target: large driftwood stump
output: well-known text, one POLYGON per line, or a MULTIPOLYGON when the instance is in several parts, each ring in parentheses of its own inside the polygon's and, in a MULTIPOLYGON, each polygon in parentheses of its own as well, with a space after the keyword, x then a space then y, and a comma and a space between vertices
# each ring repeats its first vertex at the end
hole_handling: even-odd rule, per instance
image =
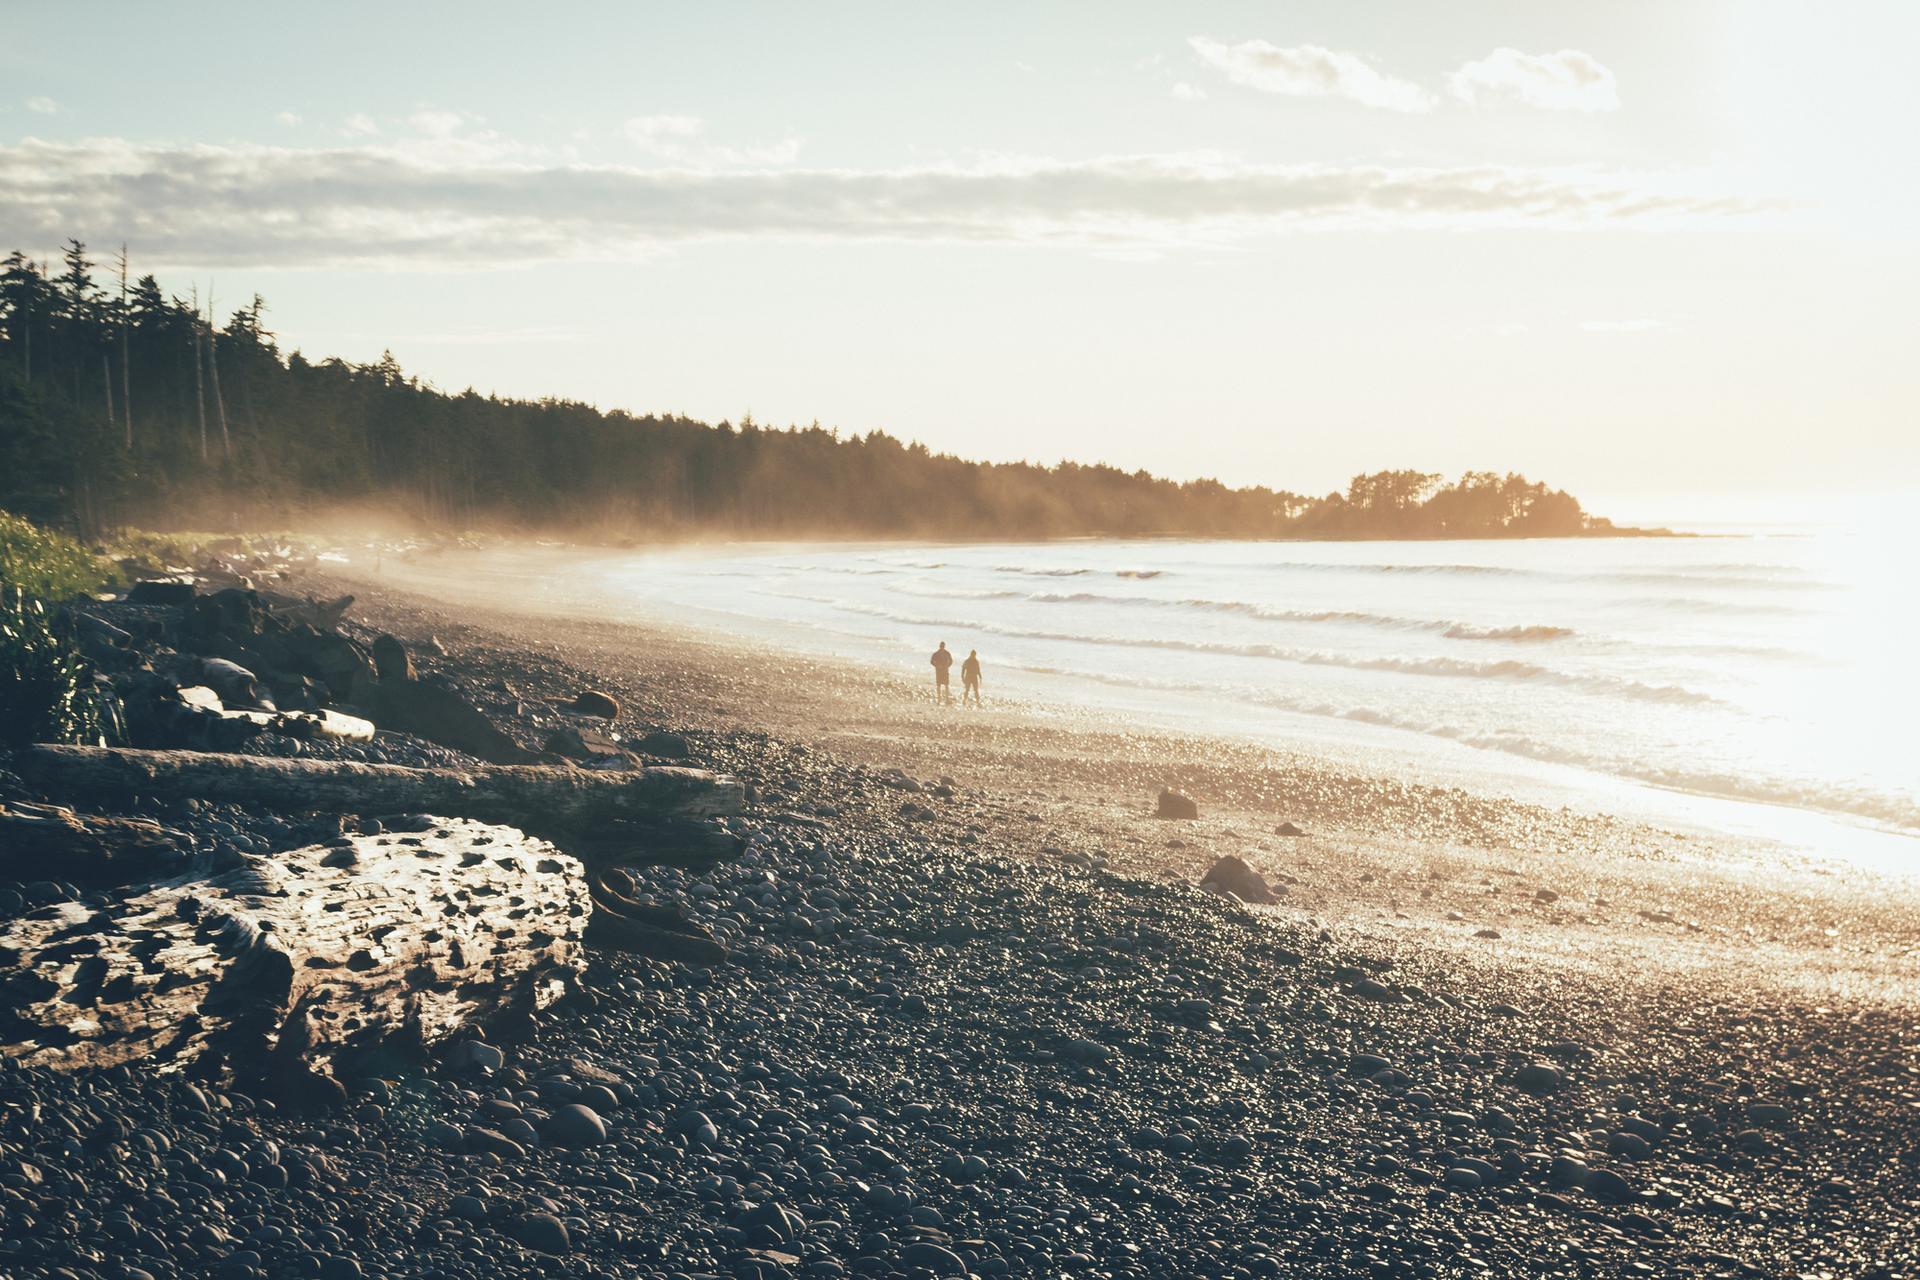
POLYGON ((103 909, 73 902, 45 908, 0 927, 0 1052, 29 1064, 59 1068, 99 1067, 134 1061, 268 1074, 295 1059, 312 1067, 392 1043, 426 1045, 502 1012, 531 1010, 553 1002, 583 963, 582 941, 592 904, 581 864, 515 829, 433 818, 425 831, 350 837, 261 859, 211 881, 167 883, 103 909))
POLYGON ((88 887, 111 886, 159 878, 181 871, 193 845, 189 837, 148 820, 77 813, 68 808, 15 801, 11 805, 0 803, 0 876, 15 880, 57 880, 88 887))
POLYGON ((21 755, 17 768, 38 787, 67 799, 151 795, 189 797, 287 811, 332 811, 357 814, 442 813, 509 825, 549 837, 589 833, 618 822, 656 823, 663 820, 738 814, 745 799, 740 781, 700 769, 660 766, 619 773, 543 766, 478 766, 468 769, 428 769, 327 760, 41 744, 21 755))

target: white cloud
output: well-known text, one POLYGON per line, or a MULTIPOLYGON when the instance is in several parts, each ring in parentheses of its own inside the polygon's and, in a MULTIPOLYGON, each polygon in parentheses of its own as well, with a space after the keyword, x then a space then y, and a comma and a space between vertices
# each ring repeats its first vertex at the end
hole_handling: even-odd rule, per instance
POLYGON ((421 109, 408 118, 408 124, 418 132, 432 138, 441 139, 450 138, 460 130, 464 122, 462 114, 455 111, 439 109, 421 109))
POLYGON ((633 118, 626 121, 623 128, 628 138, 637 144, 649 148, 672 144, 676 141, 697 137, 704 132, 704 121, 698 117, 668 114, 633 118))
POLYGON ((719 146, 706 148, 695 157, 704 164, 726 166, 749 166, 790 165, 798 159, 803 143, 799 138, 789 138, 777 143, 744 147, 719 146))
POLYGON ((1478 61, 1466 63, 1448 78, 1449 91, 1465 102, 1510 99, 1541 109, 1595 112, 1616 110, 1620 105, 1614 73, 1591 56, 1575 49, 1535 55, 1503 46, 1478 61))
POLYGON ((45 96, 35 96, 26 100, 25 104, 28 110, 36 114, 52 115, 60 112, 60 106, 55 100, 45 96))
POLYGON ((341 131, 343 135, 351 137, 371 136, 380 133, 379 125, 367 114, 357 113, 347 117, 343 123, 341 131))
POLYGON ((1592 333, 1638 333, 1654 331, 1667 327, 1667 322, 1658 319, 1646 318, 1618 320, 1592 320, 1581 322, 1579 327, 1582 331, 1592 333))
POLYGON ((298 113, 291 111, 281 111, 275 114, 274 119, 283 126, 292 127, 297 126, 302 123, 303 117, 298 113))
POLYGON ((802 144, 800 139, 788 138, 778 143, 743 147, 704 144, 705 123, 701 118, 683 115, 656 115, 629 119, 623 126, 624 133, 637 148, 649 155, 699 168, 780 165, 792 164, 798 157, 802 144))
POLYGON ((1207 95, 1205 91, 1185 81, 1180 81, 1171 85, 1170 96, 1177 100, 1184 101, 1197 101, 1205 99, 1207 95))
POLYGON ((1291 96, 1341 97, 1372 107, 1408 112, 1425 112, 1433 107, 1433 96, 1414 83, 1381 73, 1358 55, 1309 45, 1281 48, 1263 40, 1249 40, 1231 45, 1202 36, 1193 36, 1188 43, 1200 57, 1234 83, 1260 91, 1291 96))
POLYGON ((1017 157, 892 169, 731 169, 587 165, 520 146, 468 142, 304 149, 242 145, 153 146, 116 138, 60 143, 31 139, 0 148, 0 224, 25 245, 77 234, 101 242, 135 239, 144 259, 162 266, 252 264, 319 267, 355 263, 443 268, 546 260, 632 258, 678 243, 719 239, 890 241, 1073 246, 1107 252, 1223 246, 1314 227, 1448 228, 1666 225, 1752 213, 1760 205, 1585 171, 1546 171, 1487 166, 1442 169, 1254 165, 1220 154, 1123 156, 1071 162, 1017 157))

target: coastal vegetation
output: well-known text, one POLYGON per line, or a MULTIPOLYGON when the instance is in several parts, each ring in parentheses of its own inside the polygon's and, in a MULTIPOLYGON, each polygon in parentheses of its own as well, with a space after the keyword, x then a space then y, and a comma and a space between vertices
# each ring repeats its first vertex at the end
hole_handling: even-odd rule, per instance
POLYGON ((970 462, 878 431, 850 435, 815 424, 782 428, 610 410, 554 397, 532 401, 441 390, 404 371, 390 353, 369 365, 281 350, 258 294, 220 321, 210 299, 170 297, 151 274, 131 278, 124 248, 106 270, 74 239, 58 264, 39 263, 16 251, 0 265, 0 505, 90 537, 129 523, 171 528, 189 520, 224 528, 283 524, 352 504, 444 528, 496 527, 556 534, 1024 538, 1079 535, 1269 537, 1517 537, 1621 533, 1566 493, 1516 475, 1474 471, 1449 484, 1437 474, 1401 469, 1356 476, 1345 491, 1314 496, 1261 486, 1234 488, 1210 479, 1181 482, 1105 465, 970 462))

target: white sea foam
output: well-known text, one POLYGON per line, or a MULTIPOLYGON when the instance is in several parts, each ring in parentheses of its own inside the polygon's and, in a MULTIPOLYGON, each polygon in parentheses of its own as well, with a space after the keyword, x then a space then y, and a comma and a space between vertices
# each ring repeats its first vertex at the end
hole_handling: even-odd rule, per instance
POLYGON ((1500 769, 1575 769, 1603 784, 1654 787, 1821 811, 1920 835, 1920 756, 1910 741, 1920 718, 1920 667, 1910 655, 1920 610, 1906 583, 1918 554, 1861 539, 1759 537, 1446 543, 1065 542, 1041 545, 651 554, 529 571, 529 592, 575 592, 575 599, 653 619, 684 613, 781 645, 825 651, 918 675, 933 642, 980 650, 990 687, 1187 718, 1224 732, 1302 735, 1349 725, 1396 760, 1500 760, 1500 769))

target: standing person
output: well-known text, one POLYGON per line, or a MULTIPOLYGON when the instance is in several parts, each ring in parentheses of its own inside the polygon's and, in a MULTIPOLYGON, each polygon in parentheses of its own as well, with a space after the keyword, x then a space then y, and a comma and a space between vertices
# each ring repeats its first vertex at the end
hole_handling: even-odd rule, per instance
POLYGON ((962 706, 966 705, 969 697, 975 707, 981 706, 980 690, 981 674, 981 666, 976 650, 970 650, 969 656, 963 663, 961 669, 963 684, 962 706))
POLYGON ((949 673, 954 659, 942 640, 930 660, 935 672, 937 703, 946 704, 951 702, 949 673))

